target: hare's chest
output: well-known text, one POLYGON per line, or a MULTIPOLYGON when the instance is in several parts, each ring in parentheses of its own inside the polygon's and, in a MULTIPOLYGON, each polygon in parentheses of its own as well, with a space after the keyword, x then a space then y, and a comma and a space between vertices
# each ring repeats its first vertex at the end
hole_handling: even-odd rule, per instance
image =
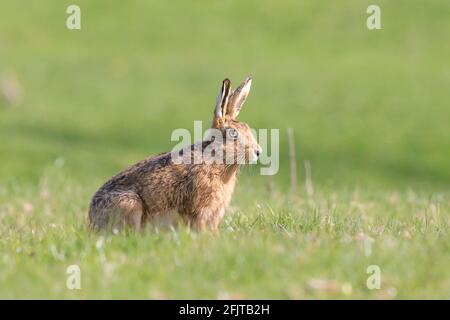
POLYGON ((228 206, 231 200, 234 190, 236 182, 235 178, 231 179, 227 182, 228 183, 223 184, 222 192, 224 204, 224 206, 228 206))

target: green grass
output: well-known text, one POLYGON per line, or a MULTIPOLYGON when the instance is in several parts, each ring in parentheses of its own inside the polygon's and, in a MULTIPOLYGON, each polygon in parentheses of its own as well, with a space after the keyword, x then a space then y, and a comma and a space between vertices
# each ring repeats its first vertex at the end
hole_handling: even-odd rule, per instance
POLYGON ((65 28, 66 8, 72 1, 18 1, 0 2, 0 79, 16 74, 24 93, 24 101, 13 107, 0 98, 0 298, 432 298, 450 298, 450 136, 449 132, 450 102, 450 10, 446 0, 418 0, 380 1, 383 30, 369 32, 365 26, 366 8, 373 1, 230 1, 214 3, 210 1, 77 1, 82 11, 82 31, 70 31, 65 28), (136 235, 88 235, 85 223, 88 202, 100 184, 119 170, 147 156, 171 149, 170 133, 176 128, 193 129, 193 120, 209 121, 221 80, 228 76, 235 85, 251 72, 254 79, 252 92, 239 117, 255 128, 280 128, 280 171, 273 179, 273 191, 268 192, 268 178, 260 176, 257 166, 241 171, 232 207, 222 224, 220 236, 192 234, 184 230, 136 235), (295 129, 300 189, 295 195, 289 192, 289 172, 286 127, 295 129), (78 263, 82 273, 82 290, 71 291, 66 288, 66 267, 78 263), (381 290, 369 290, 366 285, 368 265, 379 265, 382 279, 381 290), (303 188, 302 160, 310 160, 315 194, 309 196, 303 188), (366 257, 362 242, 367 236, 373 239, 372 254, 366 257))
POLYGON ((84 221, 86 201, 90 194, 83 186, 72 183, 55 168, 40 184, 38 188, 24 189, 20 187, 2 190, 1 201, 9 204, 2 209, 2 218, 0 248, 1 255, 0 294, 4 298, 275 298, 450 298, 448 268, 450 261, 450 239, 448 230, 450 226, 448 194, 439 193, 433 194, 406 192, 366 192, 359 190, 320 190, 310 197, 303 190, 294 198, 279 193, 263 194, 265 201, 255 190, 245 194, 236 193, 236 202, 241 205, 227 215, 222 225, 220 235, 192 234, 183 229, 176 232, 157 232, 150 230, 142 235, 120 234, 88 235, 84 221), (66 268, 73 263, 81 267, 81 290, 70 291, 66 287, 66 268), (366 285, 369 265, 378 265, 381 270, 381 290, 369 290, 366 285), (371 253, 366 252, 364 244, 367 237, 372 239, 371 253))

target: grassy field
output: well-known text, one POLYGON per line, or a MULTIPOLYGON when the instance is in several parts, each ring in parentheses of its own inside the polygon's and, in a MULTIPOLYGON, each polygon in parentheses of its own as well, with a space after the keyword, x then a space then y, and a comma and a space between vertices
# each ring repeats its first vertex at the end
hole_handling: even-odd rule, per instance
POLYGON ((382 298, 450 298, 450 89, 450 5, 444 0, 420 0, 377 1, 382 11, 382 30, 370 31, 366 28, 366 8, 373 1, 228 1, 213 4, 209 1, 76 1, 82 12, 82 30, 66 30, 66 8, 72 1, 17 1, 0 2, 0 210, 0 298, 382 298), (176 232, 147 232, 142 235, 89 235, 86 229, 86 215, 90 198, 103 181, 125 167, 149 155, 172 149, 170 134, 175 127, 193 129, 194 119, 209 123, 220 81, 227 76, 236 84, 250 74, 254 77, 253 90, 239 118, 255 128, 280 128, 280 172, 271 179, 260 175, 257 165, 242 169, 231 209, 223 221, 220 235, 192 234, 182 229, 176 232), (294 128, 299 170, 299 192, 289 192, 289 169, 286 128, 294 128), (81 290, 66 289, 66 267, 75 264, 81 266, 81 290), (369 290, 367 267, 374 265, 381 269, 381 289, 369 290), (310 160, 314 194, 305 192, 302 161, 310 160), (3 96, 12 87, 22 92, 22 97, 8 100, 3 96))

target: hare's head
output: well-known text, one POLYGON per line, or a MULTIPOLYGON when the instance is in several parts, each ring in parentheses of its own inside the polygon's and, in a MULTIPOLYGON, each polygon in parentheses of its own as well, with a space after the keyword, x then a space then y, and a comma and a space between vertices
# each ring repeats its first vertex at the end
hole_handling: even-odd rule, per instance
POLYGON ((224 160, 226 164, 242 164, 256 161, 261 153, 261 148, 257 142, 252 131, 247 123, 237 121, 236 119, 250 91, 252 80, 249 76, 242 84, 233 91, 231 89, 231 83, 229 79, 224 80, 217 99, 212 126, 212 129, 220 134, 221 139, 217 139, 216 143, 220 144, 220 148, 223 152, 224 160))

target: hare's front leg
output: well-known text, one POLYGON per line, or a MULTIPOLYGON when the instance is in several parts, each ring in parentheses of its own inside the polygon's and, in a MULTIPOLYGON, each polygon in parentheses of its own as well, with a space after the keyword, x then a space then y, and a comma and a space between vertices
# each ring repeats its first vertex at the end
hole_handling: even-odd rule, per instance
POLYGON ((190 217, 188 222, 190 227, 197 231, 209 231, 213 233, 219 233, 219 225, 221 221, 225 211, 224 207, 218 207, 214 208, 208 207, 207 208, 203 208, 197 211, 190 217))

